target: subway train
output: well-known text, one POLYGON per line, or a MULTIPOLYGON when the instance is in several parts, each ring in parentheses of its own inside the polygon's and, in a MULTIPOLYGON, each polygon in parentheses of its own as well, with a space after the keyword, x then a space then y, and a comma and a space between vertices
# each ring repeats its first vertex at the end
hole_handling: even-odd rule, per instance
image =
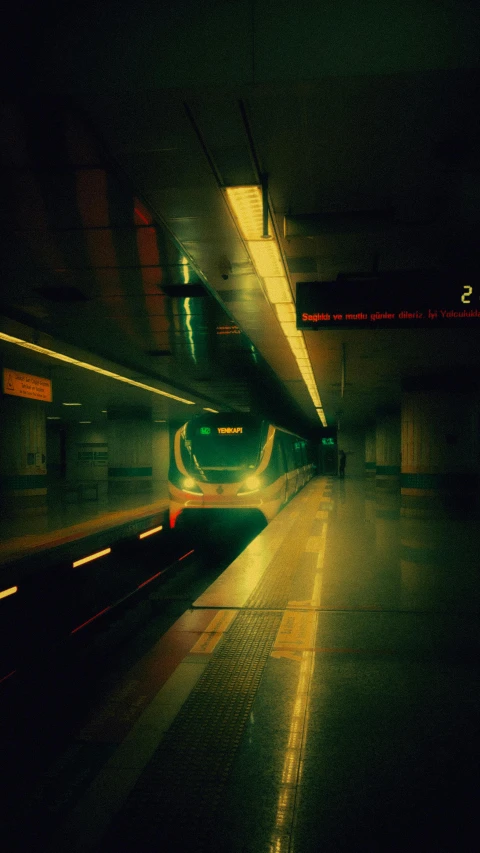
POLYGON ((177 430, 174 439, 169 472, 170 526, 173 530, 185 527, 208 528, 210 523, 256 516, 264 524, 269 522, 279 511, 315 474, 314 448, 311 442, 269 422, 243 413, 214 413, 197 415, 177 430))

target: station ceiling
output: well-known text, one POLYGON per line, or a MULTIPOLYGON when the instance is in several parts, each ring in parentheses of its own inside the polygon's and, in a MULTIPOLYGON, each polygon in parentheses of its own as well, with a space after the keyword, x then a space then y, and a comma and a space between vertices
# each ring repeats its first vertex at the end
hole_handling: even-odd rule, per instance
MULTIPOLYGON (((362 289, 381 271, 437 270, 459 300, 465 283, 479 300, 480 138, 479 98, 480 10, 467 0, 426 0, 404 5, 388 0, 315 4, 306 1, 240 0, 115 3, 109 1, 72 10, 57 3, 17 6, 17 20, 3 52, 7 88, 1 114, 2 210, 1 308, 3 332, 32 335, 45 346, 88 357, 145 384, 191 399, 196 407, 259 411, 297 431, 317 430, 320 424, 314 403, 227 202, 225 187, 257 184, 267 175, 272 230, 278 239, 294 297, 299 281, 335 281, 338 275, 353 274, 362 289)), ((354 429, 373 421, 376 412, 399 407, 402 386, 416 376, 478 377, 480 362, 477 331, 445 329, 336 330, 304 331, 305 342, 328 425, 354 429)), ((131 391, 90 375, 83 381, 85 399, 99 393, 104 407, 127 401, 131 391)), ((189 416, 193 408, 156 394, 156 416, 189 416)), ((59 401, 67 394, 72 370, 44 356, 56 379, 59 401)), ((8 362, 11 344, 2 345, 8 362)))

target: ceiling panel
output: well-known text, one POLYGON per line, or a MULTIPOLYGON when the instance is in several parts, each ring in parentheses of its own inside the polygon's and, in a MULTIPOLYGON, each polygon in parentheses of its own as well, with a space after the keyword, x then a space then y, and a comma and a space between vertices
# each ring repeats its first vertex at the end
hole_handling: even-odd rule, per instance
MULTIPOLYGON (((1 309, 7 314, 107 358, 116 358, 143 374, 178 383, 223 406, 262 406, 291 424, 318 425, 318 419, 294 359, 227 206, 225 185, 256 182, 267 173, 270 205, 293 288, 300 281, 334 281, 342 273, 433 268, 459 281, 477 282, 480 205, 479 11, 466 1, 401 5, 391 0, 362 7, 358 3, 322 4, 277 2, 240 0, 234 4, 213 0, 199 5, 183 0, 167 10, 139 0, 136 5, 106 0, 95 24, 83 9, 59 8, 56 16, 31 18, 39 33, 30 58, 38 93, 5 103, 0 136, 3 169, 1 309), (169 285, 202 284, 205 298, 173 297, 169 285)), ((479 352, 476 333, 432 330, 304 332, 328 424, 364 425, 378 409, 399 406, 402 384, 410 377, 434 372, 478 376, 479 352)))

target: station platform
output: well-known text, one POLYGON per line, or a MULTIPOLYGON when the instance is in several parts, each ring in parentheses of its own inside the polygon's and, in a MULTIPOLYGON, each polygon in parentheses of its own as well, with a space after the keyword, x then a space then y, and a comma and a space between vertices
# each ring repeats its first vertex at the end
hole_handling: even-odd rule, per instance
POLYGON ((164 494, 154 496, 149 494, 105 496, 102 500, 65 503, 61 494, 49 500, 41 514, 33 515, 27 513, 10 515, 0 513, 0 578, 8 576, 14 583, 24 575, 46 567, 49 561, 70 557, 74 558, 85 552, 110 545, 130 535, 134 535, 158 524, 168 525, 168 496, 166 488, 164 494))
POLYGON ((122 851, 208 851, 212 853, 302 853, 332 851, 471 851, 478 799, 479 623, 478 548, 472 521, 436 522, 395 517, 390 505, 387 514, 366 481, 318 477, 311 481, 156 643, 85 722, 67 753, 48 771, 37 799, 39 813, 48 807, 57 825, 47 850, 118 853, 122 851))

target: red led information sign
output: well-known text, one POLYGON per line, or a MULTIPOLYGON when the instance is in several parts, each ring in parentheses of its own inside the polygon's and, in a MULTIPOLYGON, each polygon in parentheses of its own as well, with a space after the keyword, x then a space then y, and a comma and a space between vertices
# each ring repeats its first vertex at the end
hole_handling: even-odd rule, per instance
POLYGON ((374 328, 417 328, 480 327, 480 285, 460 284, 447 284, 431 276, 393 274, 373 279, 338 280, 333 282, 298 282, 297 287, 297 329, 374 328))

